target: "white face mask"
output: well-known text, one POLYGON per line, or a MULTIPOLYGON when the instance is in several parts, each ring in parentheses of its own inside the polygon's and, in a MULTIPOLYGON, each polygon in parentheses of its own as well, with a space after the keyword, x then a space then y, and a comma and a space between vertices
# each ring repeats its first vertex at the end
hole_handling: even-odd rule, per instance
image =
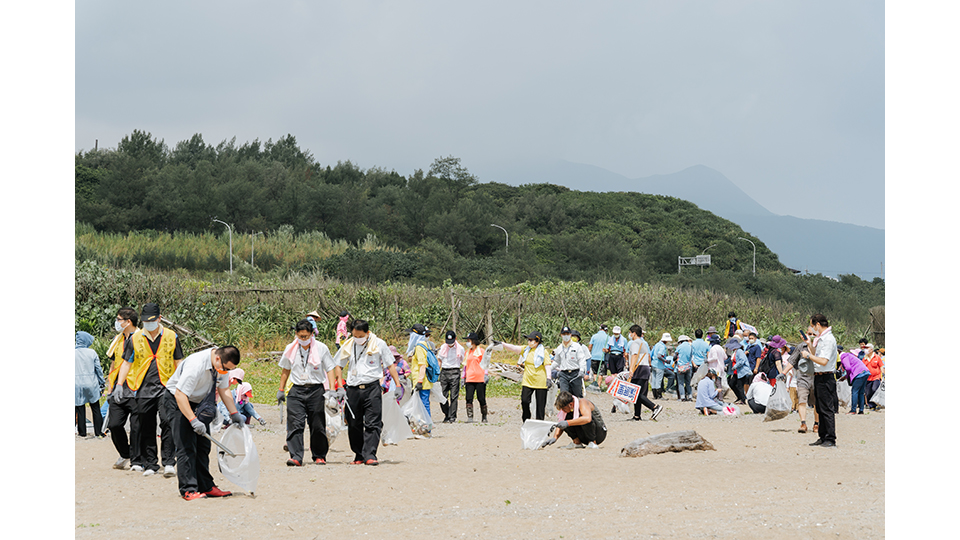
POLYGON ((297 338, 299 339, 297 340, 300 345, 304 347, 308 347, 310 344, 312 340, 310 339, 301 339, 297 338))
POLYGON ((124 328, 124 326, 119 320, 115 321, 115 330, 118 332, 122 332, 124 328))
POLYGON ((368 339, 367 336, 363 336, 365 337, 355 337, 354 339, 354 343, 358 345, 364 345, 368 339))
POLYGON ((536 341, 532 340, 528 340, 528 347, 532 349, 533 349, 537 348, 538 344, 536 341))
POLYGON ((561 338, 564 343, 568 343, 571 340, 572 336, 568 334, 565 334, 561 335, 561 338))
POLYGON ((160 324, 156 321, 151 321, 153 322, 144 322, 143 325, 144 330, 151 332, 156 331, 159 325, 160 324))

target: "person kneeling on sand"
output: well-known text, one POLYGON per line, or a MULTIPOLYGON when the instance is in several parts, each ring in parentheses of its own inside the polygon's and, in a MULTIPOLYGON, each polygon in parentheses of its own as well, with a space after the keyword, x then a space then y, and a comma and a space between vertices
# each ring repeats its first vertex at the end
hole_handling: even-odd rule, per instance
POLYGON ((718 375, 717 371, 710 369, 705 377, 698 383, 695 407, 705 415, 713 414, 717 414, 723 411, 724 404, 719 397, 719 391, 715 385, 718 375))
POLYGON ((599 411, 589 399, 579 398, 566 391, 560 391, 557 396, 555 406, 558 411, 558 420, 553 435, 545 442, 544 446, 555 443, 565 430, 573 442, 565 448, 582 448, 586 446, 590 448, 598 448, 598 445, 604 441, 607 435, 607 429, 599 411))
POLYGON ((754 381, 748 389, 746 396, 748 405, 753 412, 757 414, 765 414, 768 401, 773 389, 764 373, 759 373, 754 381))

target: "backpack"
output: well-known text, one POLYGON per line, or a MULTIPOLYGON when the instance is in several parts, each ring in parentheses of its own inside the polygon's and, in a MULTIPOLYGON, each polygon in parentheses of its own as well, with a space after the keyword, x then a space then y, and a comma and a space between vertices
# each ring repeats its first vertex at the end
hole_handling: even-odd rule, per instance
POLYGON ((772 359, 769 357, 774 349, 768 346, 765 346, 761 354, 761 359, 758 373, 769 373, 774 365, 772 359))
POLYGON ((425 376, 429 383, 435 383, 439 381, 440 371, 440 366, 434 353, 421 342, 417 347, 422 347, 426 354, 427 362, 427 366, 425 376))

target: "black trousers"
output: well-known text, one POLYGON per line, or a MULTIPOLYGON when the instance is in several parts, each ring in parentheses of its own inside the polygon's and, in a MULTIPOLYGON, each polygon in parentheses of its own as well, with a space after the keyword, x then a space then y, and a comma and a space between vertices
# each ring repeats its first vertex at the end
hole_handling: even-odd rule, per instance
POLYGON ((735 375, 731 374, 728 378, 728 383, 730 387, 734 392, 738 401, 746 402, 746 397, 743 388, 743 384, 746 378, 740 378, 735 375))
POLYGON ((447 399, 447 403, 441 403, 441 409, 445 416, 444 421, 456 421, 458 404, 461 373, 459 368, 445 368, 441 370, 439 382, 443 396, 447 399))
POLYGON ((175 440, 172 433, 170 420, 166 412, 160 406, 162 396, 170 392, 164 390, 163 394, 152 398, 136 398, 136 413, 139 420, 140 463, 130 462, 134 465, 140 465, 145 469, 159 470, 158 460, 157 429, 157 419, 159 415, 160 433, 160 458, 163 466, 172 466, 176 464, 175 440))
POLYGON ((557 382, 559 391, 566 391, 579 398, 583 398, 582 384, 583 380, 579 375, 579 370, 567 370, 565 371, 560 371, 557 382))
MULTIPOLYGON (((192 491, 203 493, 210 491, 215 485, 209 469, 209 459, 211 448, 210 440, 195 433, 189 421, 180 411, 176 404, 176 399, 171 392, 165 391, 162 397, 164 410, 176 410, 176 414, 172 417, 171 428, 176 447, 176 457, 178 484, 180 496, 192 491)), ((191 409, 195 413, 200 404, 191 402, 191 409)), ((207 434, 209 434, 209 424, 205 424, 207 434)))
POLYGON ((380 441, 382 429, 382 400, 379 381, 374 382, 359 386, 347 386, 346 393, 349 406, 345 412, 346 421, 348 426, 348 436, 351 450, 355 453, 354 461, 366 461, 372 459, 377 460, 376 452, 380 441))
POLYGON ((836 389, 836 379, 833 372, 822 373, 816 373, 814 377, 815 400, 815 406, 819 416, 818 434, 820 439, 824 441, 836 441, 836 437, 835 416, 838 411, 839 404, 836 389))
POLYGON ((310 436, 309 440, 312 459, 326 459, 329 445, 326 433, 326 418, 324 406, 324 386, 320 384, 312 386, 293 385, 287 395, 287 431, 286 442, 291 459, 303 462, 304 448, 304 436, 305 426, 309 427, 310 436))
POLYGON ((481 382, 475 383, 467 382, 465 385, 465 400, 468 405, 472 405, 475 392, 478 401, 481 407, 486 407, 486 383, 481 382))
POLYGON ((141 460, 139 436, 139 418, 135 413, 136 400, 132 397, 121 399, 119 404, 114 402, 112 397, 108 398, 109 406, 107 428, 110 432, 112 442, 121 458, 130 460, 132 464, 139 464, 141 460), (128 417, 130 421, 130 430, 129 439, 125 427, 128 417))
POLYGON ((752 397, 747 402, 748 405, 754 414, 765 414, 766 407, 757 403, 752 397))
POLYGON ((625 364, 625 359, 623 353, 609 353, 607 360, 607 369, 611 374, 615 374, 619 373, 624 370, 625 364))
POLYGON ((525 421, 531 417, 530 405, 534 394, 536 394, 536 419, 541 420, 545 419, 545 415, 547 388, 537 389, 525 386, 521 386, 521 399, 522 421, 525 421))
MULTIPOLYGON (((92 414, 94 433, 97 437, 102 436, 102 428, 103 420, 98 402, 89 403, 92 414)), ((75 419, 79 436, 86 437, 87 433, 86 428, 86 418, 85 409, 86 405, 75 406, 75 419)))
POLYGON ((649 381, 651 370, 651 366, 638 366, 636 369, 637 378, 629 381, 640 386, 639 396, 635 404, 635 417, 641 417, 642 406, 648 407, 652 412, 657 406, 647 397, 649 385, 649 381))
MULTIPOLYGON (((601 428, 596 419, 591 417, 591 421, 587 424, 578 426, 568 426, 564 431, 574 440, 582 444, 586 445, 592 442, 599 444, 605 440, 607 433, 606 429, 601 428)), ((573 420, 573 411, 566 414, 566 420, 573 420)), ((594 415, 598 414, 596 411, 594 415)))

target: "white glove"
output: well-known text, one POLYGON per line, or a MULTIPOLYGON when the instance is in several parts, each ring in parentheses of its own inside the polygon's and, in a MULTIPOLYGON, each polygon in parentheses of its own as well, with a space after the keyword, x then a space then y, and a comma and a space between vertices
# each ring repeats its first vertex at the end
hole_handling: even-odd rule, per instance
POLYGON ((503 345, 502 343, 494 340, 493 342, 494 344, 488 347, 487 350, 493 352, 502 351, 504 350, 503 345))

